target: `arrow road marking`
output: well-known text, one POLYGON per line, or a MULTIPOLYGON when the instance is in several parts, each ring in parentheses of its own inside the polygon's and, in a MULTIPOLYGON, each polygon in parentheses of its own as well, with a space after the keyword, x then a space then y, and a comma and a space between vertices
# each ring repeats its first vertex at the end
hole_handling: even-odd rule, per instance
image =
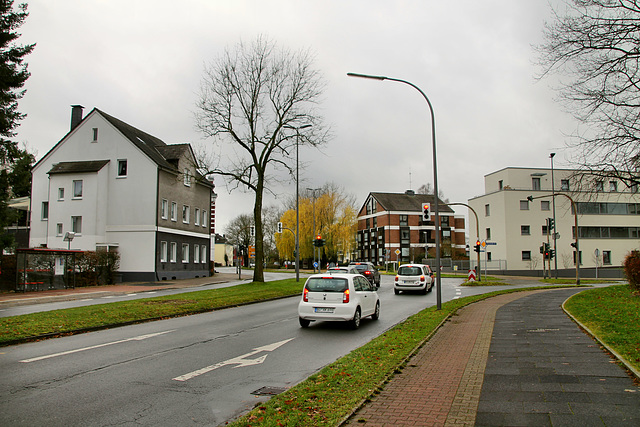
POLYGON ((261 352, 271 352, 283 345, 294 339, 293 337, 289 339, 256 348, 252 351, 243 355, 220 362, 180 376, 172 379, 176 381, 186 381, 214 370, 227 365, 238 365, 233 367, 235 368, 256 365, 264 362, 268 356, 266 354, 254 359, 249 359, 249 357, 261 352))
POLYGON ((71 354, 84 351, 108 346, 132 341, 141 341, 150 338, 168 333, 175 331, 176 330, 169 330, 167 331, 143 335, 126 339, 101 344, 83 348, 76 349, 48 355, 46 355, 29 359, 21 360, 20 363, 28 363, 42 360, 55 357, 71 354))

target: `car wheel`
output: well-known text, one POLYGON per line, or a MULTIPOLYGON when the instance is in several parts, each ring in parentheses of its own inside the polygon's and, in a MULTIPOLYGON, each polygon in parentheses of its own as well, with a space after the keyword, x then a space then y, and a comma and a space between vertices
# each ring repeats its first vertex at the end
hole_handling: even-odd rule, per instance
POLYGON ((394 289, 394 291, 395 295, 399 295, 400 291, 398 289, 394 289))
POLYGON ((424 295, 426 295, 430 288, 429 289, 428 285, 425 285, 425 288, 421 290, 421 294, 424 295))
POLYGON ((433 288, 433 283, 431 283, 427 288, 426 292, 431 292, 433 288))
POLYGON ((380 315, 380 305, 379 300, 376 304, 375 310, 371 317, 374 320, 378 320, 380 315))
POLYGON ((350 322, 350 325, 352 329, 358 329, 360 325, 361 319, 361 312, 359 306, 356 310, 356 311, 353 318, 350 322))
POLYGON ((299 319, 300 327, 305 328, 309 327, 311 321, 306 319, 300 318, 299 319))

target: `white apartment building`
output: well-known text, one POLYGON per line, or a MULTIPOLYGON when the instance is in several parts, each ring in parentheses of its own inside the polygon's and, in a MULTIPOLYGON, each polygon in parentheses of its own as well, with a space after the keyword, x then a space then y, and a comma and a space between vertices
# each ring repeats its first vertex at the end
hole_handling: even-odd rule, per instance
MULTIPOLYGON (((580 269, 592 269, 605 267, 620 267, 628 251, 640 248, 640 195, 637 187, 629 188, 619 180, 590 177, 579 178, 574 169, 553 169, 553 188, 556 192, 555 203, 556 251, 558 271, 566 270, 565 277, 575 271, 575 249, 571 245, 575 238, 575 216, 570 198, 576 203, 579 234, 580 269)), ((491 244, 486 246, 481 256, 483 269, 486 258, 489 270, 496 269, 512 271, 525 270, 543 270, 543 256, 539 249, 547 240, 553 250, 553 234, 548 232, 547 218, 553 218, 554 208, 552 193, 552 169, 508 167, 485 175, 485 194, 471 199, 467 203, 477 212, 480 240, 491 244)), ((475 244, 476 224, 475 215, 470 215, 470 240, 475 244)), ((551 263, 552 271, 556 263, 553 259, 551 263)), ((594 276, 590 270, 587 276, 594 276)))

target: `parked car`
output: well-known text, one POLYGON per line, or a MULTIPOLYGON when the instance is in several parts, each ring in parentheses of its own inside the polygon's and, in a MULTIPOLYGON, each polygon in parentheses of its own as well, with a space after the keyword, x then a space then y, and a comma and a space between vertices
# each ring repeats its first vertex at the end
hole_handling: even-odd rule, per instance
POLYGON ((337 274, 341 273, 350 274, 360 274, 357 269, 356 269, 352 266, 340 266, 336 267, 331 267, 327 269, 327 273, 332 274, 337 274))
POLYGON ((406 264, 399 267, 394 282, 394 292, 397 296, 401 291, 419 291, 424 294, 431 291, 434 283, 434 275, 429 265, 422 264, 406 264))
POLYGON ((370 262, 352 262, 348 265, 355 267, 358 271, 361 274, 369 280, 373 284, 378 288, 380 287, 380 274, 374 265, 370 262))
POLYGON ((361 318, 369 316, 374 320, 378 320, 380 313, 380 301, 373 285, 360 274, 318 274, 310 276, 305 283, 301 299, 298 306, 299 324, 306 329, 312 321, 349 321, 351 328, 356 329, 360 326, 361 318))

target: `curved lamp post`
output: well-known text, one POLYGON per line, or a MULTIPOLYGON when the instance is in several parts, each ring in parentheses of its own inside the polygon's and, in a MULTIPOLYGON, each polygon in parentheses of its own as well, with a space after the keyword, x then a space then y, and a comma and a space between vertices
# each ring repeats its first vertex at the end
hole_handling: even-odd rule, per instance
POLYGON ((283 127, 287 128, 292 129, 296 131, 296 221, 295 244, 295 260, 296 282, 299 282, 299 144, 300 130, 311 127, 311 124, 306 124, 297 127, 286 125, 283 127))
POLYGON ((441 309, 441 282, 440 259, 440 230, 438 193, 437 167, 436 148, 435 118, 433 108, 430 101, 426 95, 419 87, 412 83, 404 80, 382 76, 369 75, 354 73, 347 73, 348 76, 377 80, 381 81, 386 80, 403 83, 408 85, 419 91, 426 101, 429 107, 431 116, 433 161, 434 187, 435 217, 436 251, 436 278, 437 300, 437 310, 441 309))

